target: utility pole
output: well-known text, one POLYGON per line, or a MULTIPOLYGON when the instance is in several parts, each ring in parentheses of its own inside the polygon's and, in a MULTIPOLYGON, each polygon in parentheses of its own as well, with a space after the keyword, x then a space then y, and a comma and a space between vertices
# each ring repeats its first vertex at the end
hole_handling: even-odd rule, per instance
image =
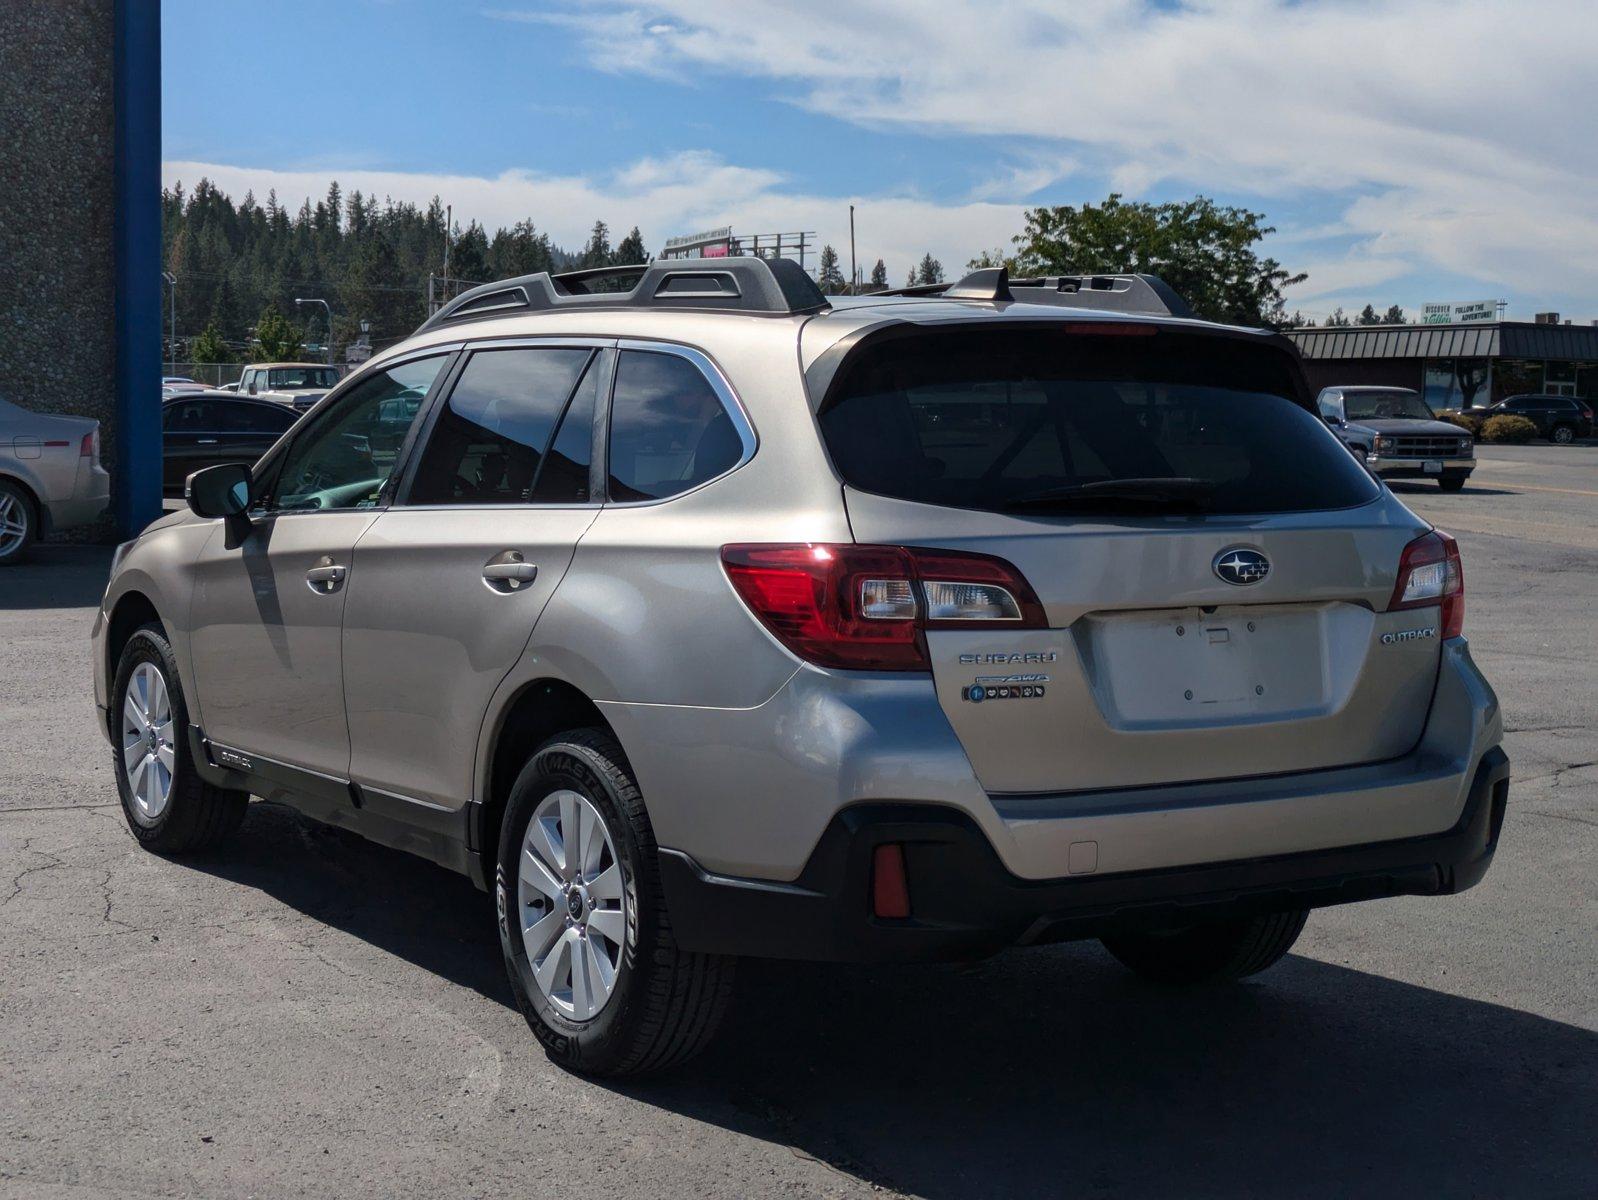
POLYGON ((859 279, 856 261, 855 232, 855 207, 853 203, 849 204, 850 225, 851 279, 850 294, 857 294, 859 290, 859 279))
POLYGON ((169 288, 170 306, 170 318, 169 333, 170 353, 168 374, 175 374, 176 336, 175 275, 168 271, 163 271, 163 278, 169 288))
POLYGON ((325 310, 327 326, 326 356, 328 365, 333 365, 333 315, 329 303, 324 299, 315 298, 311 299, 296 298, 294 302, 298 305, 321 305, 325 310))
POLYGON ((450 264, 450 257, 452 234, 452 205, 447 205, 446 210, 446 222, 444 251, 443 274, 445 278, 446 297, 448 295, 450 264))

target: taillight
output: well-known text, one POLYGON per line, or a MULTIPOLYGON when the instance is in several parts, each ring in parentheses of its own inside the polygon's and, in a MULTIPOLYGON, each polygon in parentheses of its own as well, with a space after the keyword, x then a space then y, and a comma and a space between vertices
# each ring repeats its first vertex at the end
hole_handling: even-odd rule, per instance
POLYGON ((1011 564, 990 556, 953 551, 877 545, 811 544, 743 544, 723 546, 722 561, 733 586, 766 628, 797 656, 816 665, 849 669, 930 670, 923 632, 931 628, 1042 628, 1047 624, 1042 607, 1027 581, 1011 564))
POLYGON ((1456 540, 1446 533, 1434 530, 1410 542, 1403 551, 1389 611, 1435 606, 1441 606, 1441 638, 1458 637, 1462 631, 1465 602, 1462 565, 1456 540))
POLYGON ((90 458, 94 462, 99 462, 99 427, 97 424, 92 430, 84 435, 80 444, 80 457, 90 458))

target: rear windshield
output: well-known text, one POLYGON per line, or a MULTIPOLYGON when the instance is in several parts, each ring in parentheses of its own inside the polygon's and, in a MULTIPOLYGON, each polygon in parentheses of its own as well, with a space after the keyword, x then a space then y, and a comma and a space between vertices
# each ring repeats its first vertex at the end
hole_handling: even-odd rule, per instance
POLYGON ((1289 359, 1277 351, 1232 340, 1163 331, 1150 336, 1102 336, 1063 331, 944 329, 891 336, 859 348, 844 362, 818 416, 826 445, 845 482, 861 490, 914 501, 966 509, 1145 513, 1159 511, 1253 514, 1353 507, 1376 498, 1378 487, 1320 420, 1291 398, 1299 393, 1289 359))

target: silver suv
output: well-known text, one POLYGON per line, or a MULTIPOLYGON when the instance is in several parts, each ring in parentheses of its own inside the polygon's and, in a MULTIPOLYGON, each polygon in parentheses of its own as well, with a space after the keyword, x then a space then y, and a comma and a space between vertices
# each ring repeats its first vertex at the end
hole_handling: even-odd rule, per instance
POLYGON ((1362 469, 1318 418, 1293 348, 1279 335, 1196 322, 1159 281, 1134 276, 1013 281, 992 270, 943 288, 830 302, 792 262, 735 259, 640 266, 609 293, 592 274, 530 276, 470 291, 336 388, 252 469, 219 465, 189 478, 188 505, 119 550, 93 634, 96 693, 133 835, 159 853, 207 848, 238 826, 253 793, 463 872, 494 893, 508 975, 528 1022, 556 1061, 587 1072, 625 1074, 680 1062, 712 1036, 740 955, 875 961, 968 958, 1013 945, 1095 937, 1132 970, 1167 984, 1247 976, 1284 955, 1313 907, 1396 894, 1449 894, 1476 884, 1492 859, 1509 789, 1498 704, 1462 639, 1463 581, 1457 549, 1362 469))

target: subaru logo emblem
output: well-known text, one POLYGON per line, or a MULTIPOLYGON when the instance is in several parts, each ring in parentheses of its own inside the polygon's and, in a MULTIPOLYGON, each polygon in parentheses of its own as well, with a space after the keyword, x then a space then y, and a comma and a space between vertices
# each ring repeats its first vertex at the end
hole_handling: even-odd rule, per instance
POLYGON ((1270 572, 1270 564, 1265 555, 1255 550, 1239 547, 1234 547, 1222 551, 1214 559, 1212 566, 1215 575, 1226 583, 1239 586, 1253 584, 1263 581, 1270 572))

